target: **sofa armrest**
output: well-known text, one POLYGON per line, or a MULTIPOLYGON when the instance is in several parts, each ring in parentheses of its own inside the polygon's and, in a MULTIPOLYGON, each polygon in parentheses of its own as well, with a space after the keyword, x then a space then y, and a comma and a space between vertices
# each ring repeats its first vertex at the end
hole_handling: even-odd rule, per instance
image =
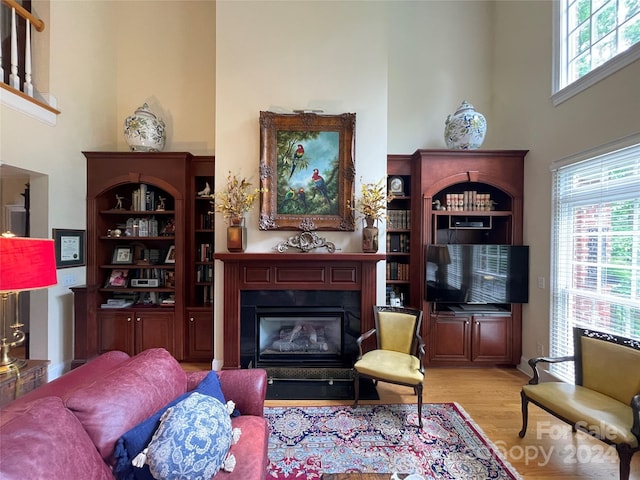
POLYGON ((640 444, 640 394, 636 394, 632 399, 630 405, 632 409, 633 420, 633 424, 631 430, 634 435, 638 438, 640 444))
POLYGON ((531 385, 537 385, 539 382, 539 373, 537 367, 537 363, 559 363, 569 361, 575 361, 575 356, 564 356, 562 357, 538 357, 529 359, 528 363, 533 371, 533 377, 528 383, 531 385))
POLYGON ((253 415, 262 417, 264 413, 264 404, 266 396, 267 384, 267 374, 266 370, 257 368, 245 369, 223 370, 218 372, 222 389, 226 400, 231 400, 235 402, 236 406, 242 415, 253 415))
MULTIPOLYGON (((244 369, 222 370, 217 372, 219 377, 222 391, 226 400, 231 400, 235 402, 237 408, 242 415, 254 415, 262 417, 264 409, 264 402, 266 397, 267 381, 267 375, 265 369, 254 368, 252 369, 244 369)), ((208 370, 192 372, 187 374, 187 390, 192 390, 211 372, 208 370)))

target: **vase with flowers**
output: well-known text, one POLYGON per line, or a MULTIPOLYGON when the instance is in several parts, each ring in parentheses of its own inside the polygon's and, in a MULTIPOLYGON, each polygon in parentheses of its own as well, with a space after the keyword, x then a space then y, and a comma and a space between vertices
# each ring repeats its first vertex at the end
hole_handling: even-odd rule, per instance
POLYGON ((257 188, 253 189, 251 183, 245 178, 238 179, 238 177, 228 172, 226 187, 222 190, 211 195, 212 199, 212 205, 215 212, 222 213, 224 218, 227 223, 227 249, 231 252, 242 252, 246 249, 247 239, 247 234, 244 215, 252 208, 261 190, 257 188))
POLYGON ((379 230, 377 224, 380 220, 386 218, 387 205, 393 198, 393 194, 387 193, 386 178, 382 178, 379 182, 361 183, 361 195, 356 201, 354 208, 360 215, 363 221, 363 229, 362 244, 363 252, 368 253, 376 253, 378 250, 378 242, 379 230))

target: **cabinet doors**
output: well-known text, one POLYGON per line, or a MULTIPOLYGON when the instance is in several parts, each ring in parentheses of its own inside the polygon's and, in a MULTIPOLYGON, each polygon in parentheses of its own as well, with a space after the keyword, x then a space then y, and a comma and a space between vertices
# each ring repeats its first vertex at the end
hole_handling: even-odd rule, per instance
POLYGON ((431 319, 431 333, 428 356, 431 364, 448 365, 477 363, 498 364, 512 364, 512 319, 511 315, 491 316, 462 316, 438 314, 432 314, 431 319))
POLYGON ((174 312, 153 311, 149 310, 132 310, 112 312, 108 311, 98 311, 98 336, 101 353, 110 350, 123 350, 131 356, 150 348, 166 348, 172 355, 175 351, 173 337, 174 312))
POLYGON ((210 361, 213 357, 213 319, 211 310, 189 310, 187 313, 188 326, 187 337, 187 346, 186 353, 188 358, 193 361, 210 361))

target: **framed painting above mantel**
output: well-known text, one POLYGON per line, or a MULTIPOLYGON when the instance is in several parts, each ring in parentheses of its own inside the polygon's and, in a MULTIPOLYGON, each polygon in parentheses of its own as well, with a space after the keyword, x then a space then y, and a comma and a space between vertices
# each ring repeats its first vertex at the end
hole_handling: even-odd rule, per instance
POLYGON ((261 194, 259 229, 264 230, 296 230, 355 231, 354 214, 350 207, 353 203, 355 168, 355 113, 328 115, 313 113, 278 114, 261 110, 260 115, 261 148, 260 169, 261 194))

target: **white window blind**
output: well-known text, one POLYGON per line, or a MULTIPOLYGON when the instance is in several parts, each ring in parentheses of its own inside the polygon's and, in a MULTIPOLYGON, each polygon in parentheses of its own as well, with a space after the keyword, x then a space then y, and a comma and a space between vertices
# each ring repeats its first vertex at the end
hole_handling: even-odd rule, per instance
MULTIPOLYGON (((553 173, 553 189, 551 311, 550 354, 554 356, 573 355, 572 326, 579 326, 640 339, 640 144, 621 149, 573 164, 558 167, 553 173)), ((564 379, 573 381, 574 367, 572 362, 551 365, 551 372, 564 379)))

